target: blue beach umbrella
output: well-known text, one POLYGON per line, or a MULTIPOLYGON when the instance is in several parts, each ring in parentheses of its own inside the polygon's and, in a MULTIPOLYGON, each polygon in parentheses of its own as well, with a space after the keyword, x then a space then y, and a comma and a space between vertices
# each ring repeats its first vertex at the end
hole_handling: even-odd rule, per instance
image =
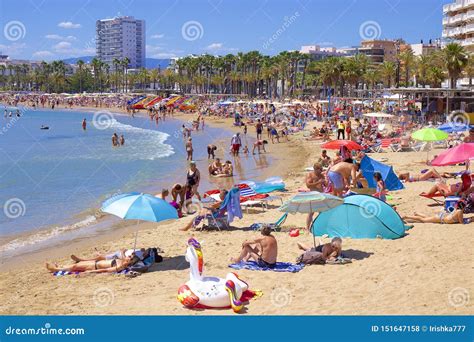
MULTIPOLYGON (((154 222, 159 222, 172 219, 178 219, 178 215, 176 209, 164 200, 148 194, 136 193, 130 193, 118 195, 104 202, 101 209, 102 211, 119 217, 128 220, 134 219, 138 220, 137 225, 140 220, 154 222)), ((137 234, 136 232, 135 241, 135 245, 136 247, 137 234)))
POLYGON ((440 130, 447 132, 447 133, 460 132, 468 131, 470 128, 474 127, 474 125, 469 125, 462 123, 445 123, 437 127, 440 130))

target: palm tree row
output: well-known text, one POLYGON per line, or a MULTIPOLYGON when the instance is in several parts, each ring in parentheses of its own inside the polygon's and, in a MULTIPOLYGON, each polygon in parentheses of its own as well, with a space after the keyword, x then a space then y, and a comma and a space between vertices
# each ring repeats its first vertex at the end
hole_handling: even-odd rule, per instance
POLYGON ((274 56, 265 56, 256 51, 245 53, 230 54, 218 57, 207 54, 199 56, 190 56, 178 59, 174 70, 147 69, 143 68, 134 73, 127 72, 130 62, 128 58, 113 60, 111 66, 95 58, 88 64, 78 60, 75 74, 68 74, 66 65, 62 61, 42 62, 40 67, 32 70, 28 65, 0 66, 0 89, 19 90, 31 90, 53 92, 101 92, 105 91, 126 92, 134 90, 176 89, 185 93, 218 94, 240 94, 252 97, 260 96, 275 97, 292 97, 304 94, 314 94, 319 92, 339 96, 359 96, 364 92, 396 86, 424 86, 439 87, 444 80, 449 79, 451 85, 455 85, 458 79, 462 77, 474 78, 474 56, 469 56, 458 43, 450 43, 445 48, 427 55, 415 56, 410 48, 402 50, 392 61, 375 64, 366 55, 360 54, 351 57, 330 57, 317 61, 311 60, 311 56, 297 51, 284 51, 274 56))

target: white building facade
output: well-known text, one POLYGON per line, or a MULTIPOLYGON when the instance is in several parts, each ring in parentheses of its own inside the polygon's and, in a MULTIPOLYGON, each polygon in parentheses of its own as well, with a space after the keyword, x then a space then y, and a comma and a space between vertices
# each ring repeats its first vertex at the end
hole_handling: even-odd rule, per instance
POLYGON ((113 67, 113 60, 116 58, 122 60, 127 57, 130 61, 128 68, 135 69, 145 67, 145 56, 146 52, 145 35, 145 21, 136 19, 127 15, 126 17, 118 17, 111 19, 98 20, 96 23, 96 50, 97 58, 113 67))
POLYGON ((443 6, 443 28, 442 37, 448 40, 454 40, 463 46, 469 54, 474 54, 474 0, 457 0, 454 2, 443 6))

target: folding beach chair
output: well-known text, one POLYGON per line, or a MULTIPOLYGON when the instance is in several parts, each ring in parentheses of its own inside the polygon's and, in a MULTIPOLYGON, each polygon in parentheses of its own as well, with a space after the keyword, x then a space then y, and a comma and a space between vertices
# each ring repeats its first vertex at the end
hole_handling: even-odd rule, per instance
POLYGON ((439 193, 436 193, 432 195, 430 195, 422 193, 418 195, 420 196, 434 201, 438 204, 441 205, 444 203, 445 196, 439 193), (443 199, 438 199, 441 197, 443 199))
MULTIPOLYGON (((284 213, 275 223, 271 223, 267 225, 273 230, 276 231, 280 231, 282 226, 286 220, 288 216, 288 213, 284 213)), ((262 227, 266 224, 262 223, 254 223, 249 227, 256 231, 258 231, 262 229, 262 227)))

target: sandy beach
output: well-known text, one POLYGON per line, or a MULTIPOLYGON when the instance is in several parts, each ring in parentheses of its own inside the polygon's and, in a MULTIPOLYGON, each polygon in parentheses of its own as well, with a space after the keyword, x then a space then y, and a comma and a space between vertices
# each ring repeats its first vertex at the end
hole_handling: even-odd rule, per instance
MULTIPOLYGON (((263 291, 263 295, 250 301, 241 314, 260 315, 264 314, 307 315, 343 314, 348 315, 464 315, 473 313, 473 306, 468 297, 474 288, 473 265, 473 224, 462 225, 415 224, 405 237, 395 240, 344 239, 343 248, 346 255, 354 259, 352 264, 341 265, 307 266, 299 273, 285 273, 238 270, 239 276, 250 284, 250 289, 263 291)), ((67 264, 70 254, 86 256, 132 246, 135 236, 133 232, 85 242, 75 246, 64 246, 55 251, 39 254, 33 258, 16 257, 15 268, 9 267, 1 270, 0 314, 95 315, 213 315, 232 314, 232 310, 190 310, 182 307, 176 297, 178 288, 189 279, 189 266, 184 257, 187 239, 192 236, 202 243, 206 275, 223 277, 232 270, 228 267, 230 258, 238 255, 242 241, 250 239, 260 234, 247 228, 254 222, 274 222, 282 215, 277 209, 281 202, 274 202, 265 212, 258 208, 244 212, 244 218, 233 222, 230 231, 196 231, 182 232, 177 229, 188 222, 189 218, 165 224, 142 223, 139 228, 138 244, 142 246, 158 246, 164 250, 164 262, 154 265, 151 271, 135 278, 107 274, 54 277, 43 266, 47 260, 67 264)), ((296 193, 297 189, 304 185, 305 167, 311 166, 320 154, 320 142, 306 140, 301 133, 290 136, 291 142, 269 145, 269 154, 276 159, 270 171, 271 175, 283 177, 288 191, 278 194, 284 200, 296 193)), ((440 210, 433 202, 417 195, 433 186, 431 182, 406 183, 406 189, 391 192, 400 215, 411 214, 415 211, 434 214, 440 210)), ((274 233, 279 243, 279 261, 294 262, 299 254, 295 243, 313 244, 313 237, 308 233, 292 238, 287 232, 292 228, 304 226, 306 215, 289 215, 281 232, 274 233)), ((407 152, 371 154, 374 159, 387 158, 384 162, 393 166, 396 172, 406 171, 417 172, 425 168, 426 153, 407 152)), ((207 119, 207 123, 217 127, 231 128, 230 120, 207 119)), ((459 171, 459 167, 444 167, 443 171, 459 171)), ((249 127, 249 134, 254 134, 254 127, 249 127)), ((191 115, 187 114, 179 117, 186 118, 191 115)))

